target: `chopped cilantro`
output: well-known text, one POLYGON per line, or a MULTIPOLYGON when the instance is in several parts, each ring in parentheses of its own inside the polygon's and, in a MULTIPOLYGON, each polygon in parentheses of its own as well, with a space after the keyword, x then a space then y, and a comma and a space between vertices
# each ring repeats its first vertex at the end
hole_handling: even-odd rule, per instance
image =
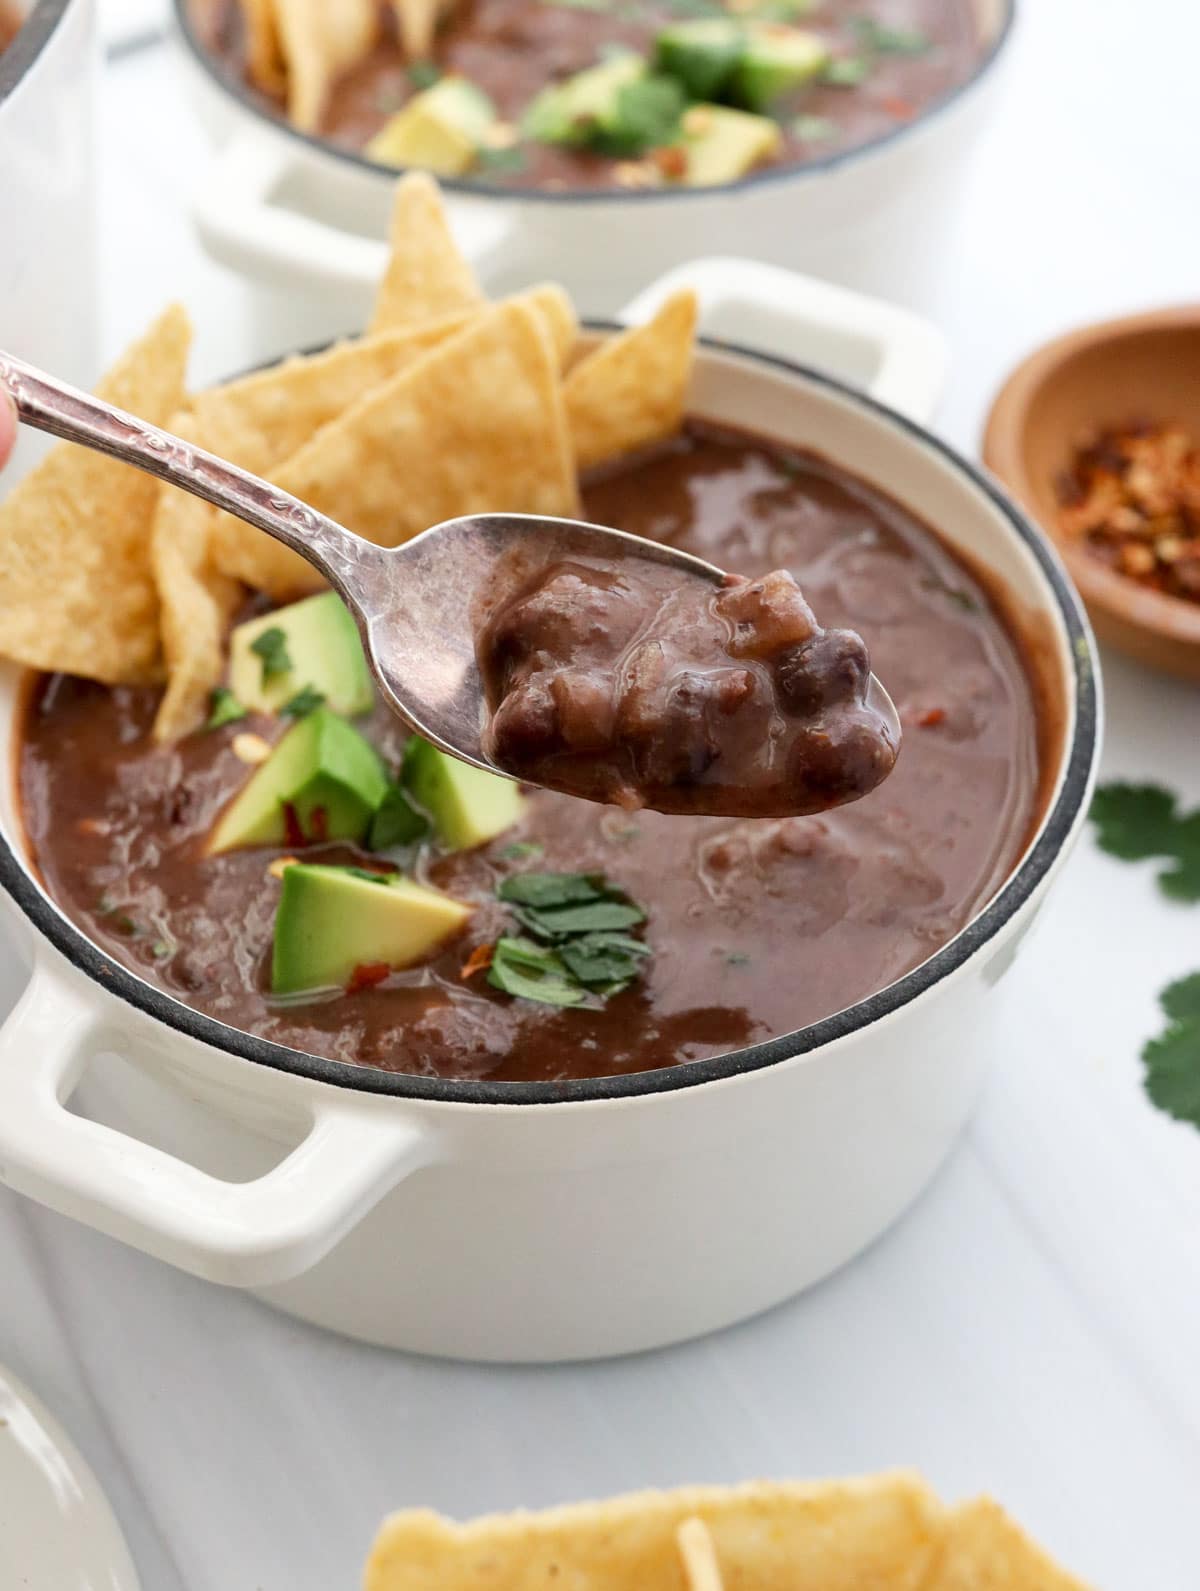
POLYGON ((262 663, 262 681, 264 685, 272 679, 288 673, 293 666, 287 649, 287 637, 285 631, 277 626, 272 626, 260 634, 250 645, 250 650, 260 658, 262 663))
POLYGON ((750 964, 751 959, 749 955, 743 952, 736 951, 726 952, 724 957, 726 965, 733 967, 743 967, 750 964))
POLYGON ((828 62, 822 72, 820 81, 830 86, 848 88, 860 86, 870 74, 872 67, 872 60, 867 55, 850 55, 834 58, 828 62))
POLYGON ((348 866, 341 870, 348 875, 363 880, 372 884, 388 885, 392 876, 391 874, 353 866, 348 866))
POLYGON ((1181 816, 1175 795, 1159 786, 1115 783, 1098 788, 1089 813, 1097 828, 1097 844, 1109 854, 1124 860, 1164 859, 1172 864, 1158 874, 1159 886, 1168 897, 1183 902, 1200 902, 1200 808, 1181 816))
POLYGON ((411 844, 420 839, 429 831, 429 820, 414 804, 401 785, 391 784, 372 820, 368 838, 368 848, 374 851, 384 850, 397 846, 411 844))
POLYGON ((927 35, 918 29, 900 28, 889 26, 870 16, 861 16, 854 19, 853 25, 864 47, 879 54, 919 55, 929 52, 931 42, 927 35))
POLYGON ((165 959, 174 954, 177 947, 169 941, 164 939, 156 939, 151 946, 152 955, 157 959, 165 959))
POLYGON ((210 712, 204 727, 208 730, 213 730, 227 724, 244 718, 248 711, 226 687, 216 687, 210 696, 210 712))
POLYGON ((414 61, 407 66, 407 76, 414 89, 419 91, 428 89, 437 83, 441 76, 440 70, 434 63, 427 61, 414 61))
POLYGON ((526 155, 524 150, 518 146, 503 148, 493 148, 483 147, 477 150, 477 160, 481 170, 493 173, 516 172, 524 169, 526 162, 526 155))
POLYGON ((545 848, 538 842, 526 841, 518 841, 505 846, 500 853, 501 858, 505 860, 520 860, 542 855, 545 848))
POLYGON ((825 142, 836 138, 839 130, 837 124, 829 118, 815 115, 800 115, 792 121, 790 129, 793 136, 804 142, 825 142))
POLYGON ((1147 1094, 1155 1105, 1176 1119, 1200 1127, 1200 973, 1194 973, 1168 986, 1160 996, 1160 1004, 1169 1022, 1162 1034, 1148 1041, 1142 1050, 1147 1094))
POLYGON ((544 1004, 564 1007, 578 1005, 586 998, 586 991, 580 984, 569 979, 561 961, 551 952, 520 938, 503 937, 496 943, 487 979, 491 985, 513 996, 544 1004))
POLYGON ((278 709, 281 717, 304 718, 324 704, 326 699, 323 693, 310 686, 305 686, 278 709))
POLYGON ((645 913, 599 874, 525 873, 502 880, 495 891, 530 936, 499 940, 489 976, 493 985, 517 996, 559 1005, 578 1005, 588 996, 604 998, 626 988, 637 976, 650 947, 622 931, 644 922, 645 913))

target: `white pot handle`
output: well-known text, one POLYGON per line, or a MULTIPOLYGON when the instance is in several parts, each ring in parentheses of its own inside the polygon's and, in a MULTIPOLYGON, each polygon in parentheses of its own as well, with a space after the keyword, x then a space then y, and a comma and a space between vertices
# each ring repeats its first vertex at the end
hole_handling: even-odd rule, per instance
POLYGON ((715 256, 695 261, 668 272, 628 305, 620 318, 634 324, 649 318, 669 294, 686 285, 696 289, 700 305, 700 330, 705 334, 828 370, 910 418, 926 422, 934 411, 944 383, 948 358, 945 340, 936 328, 911 312, 836 285, 761 262, 715 256))
POLYGON ((90 1060, 101 1050, 119 1048, 122 1035, 117 1020, 106 1018, 58 967, 39 955, 26 993, 0 1031, 0 1181, 52 1208, 209 1281, 258 1288, 286 1280, 310 1268, 402 1178, 438 1156, 433 1132, 390 1109, 284 1074, 247 1066, 244 1088, 310 1123, 302 1142, 273 1169, 251 1182, 228 1183, 104 1124, 74 1114, 64 1106, 90 1060))
MULTIPOLYGON (((302 150, 292 149, 282 135, 266 136, 255 127, 241 128, 212 159, 193 198, 193 215, 202 243, 213 258, 237 271, 269 282, 368 293, 378 284, 387 262, 387 246, 380 238, 363 236, 326 222, 301 208, 309 159, 302 150), (290 203, 278 202, 285 191, 290 203)), ((510 215, 447 195, 455 238, 474 268, 484 277, 512 232, 510 215)))

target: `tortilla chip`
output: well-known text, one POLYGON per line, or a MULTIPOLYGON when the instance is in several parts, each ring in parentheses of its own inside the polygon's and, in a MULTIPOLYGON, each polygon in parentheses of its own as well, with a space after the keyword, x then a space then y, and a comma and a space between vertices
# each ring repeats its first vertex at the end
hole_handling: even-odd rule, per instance
POLYGON ((411 61, 428 59, 432 53, 438 22, 452 7, 444 0, 392 0, 399 38, 405 57, 411 61))
POLYGON ((240 0, 249 79, 265 93, 275 96, 285 93, 287 82, 275 9, 275 0, 240 0))
POLYGON ((338 77, 365 58, 376 40, 379 21, 376 0, 273 0, 280 46, 287 70, 288 118, 293 126, 305 132, 316 131, 330 92, 338 77))
POLYGON ((436 181, 423 172, 412 172, 398 183, 390 232, 391 254, 377 298, 369 329, 373 334, 480 307, 485 299, 472 270, 455 244, 436 181))
MULTIPOLYGON (((64 443, 54 448, 31 474, 21 481, 0 508, 0 655, 39 669, 68 672, 111 684, 147 682, 161 677, 159 608, 151 560, 150 531, 160 488, 150 475, 83 447, 64 443)), ((98 395, 156 425, 165 425, 184 403, 185 370, 191 332, 185 311, 174 305, 131 347, 97 389, 98 395)))
POLYGON ((723 1581, 714 1543, 710 1531, 702 1519, 694 1516, 682 1522, 676 1533, 677 1546, 684 1573, 687 1591, 724 1591, 723 1581))
POLYGON ((689 289, 671 295, 651 321, 610 339, 569 373, 565 388, 568 417, 580 469, 608 461, 676 433, 682 421, 693 357, 697 307, 696 295, 689 289))
POLYGON ((1085 1584, 1056 1565, 1020 1529, 994 1501, 983 1497, 950 1511, 945 1548, 926 1591, 1087 1591, 1085 1584))
MULTIPOLYGON (((225 632, 241 595, 238 584, 214 571, 210 562, 212 533, 217 511, 207 503, 174 487, 161 485, 151 533, 152 562, 161 609, 162 642, 169 681, 153 726, 156 740, 171 741, 200 727, 205 720, 210 694, 223 675, 225 632)), ((184 413, 174 417, 169 428, 184 439, 203 446, 205 439, 194 415, 184 413)))
POLYGON ((461 1526, 426 1510, 396 1514, 382 1528, 365 1571, 365 1591, 545 1591, 550 1584, 564 1591, 683 1591, 685 1581, 675 1533, 693 1515, 707 1526, 730 1591, 922 1591, 940 1542, 945 1511, 918 1478, 900 1474, 866 1480, 819 1484, 757 1483, 735 1488, 699 1487, 668 1493, 645 1492, 598 1503, 573 1505, 540 1513, 488 1517, 461 1526))
MULTIPOLYGON (((387 384, 370 393, 270 475, 272 482, 369 540, 392 547, 444 519, 473 512, 524 512, 571 516, 579 512, 577 485, 566 427, 557 359, 542 316, 529 304, 512 301, 473 318, 462 332, 436 347, 387 384)), ((224 514, 218 523, 218 566, 282 601, 318 588, 321 577, 295 553, 224 514)))
POLYGON ((556 284, 546 282, 517 297, 515 302, 530 303, 544 319, 558 358, 560 368, 565 367, 578 336, 579 322, 573 303, 564 289, 556 284))

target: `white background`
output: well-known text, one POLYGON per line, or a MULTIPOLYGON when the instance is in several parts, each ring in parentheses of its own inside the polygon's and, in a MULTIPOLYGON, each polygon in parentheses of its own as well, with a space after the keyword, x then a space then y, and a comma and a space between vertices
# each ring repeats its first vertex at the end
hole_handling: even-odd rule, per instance
MULTIPOLYGON (((1087 840, 1072 861, 1014 978, 1025 980, 1026 1041, 993 1079, 965 1142, 911 1215, 867 1255, 811 1294, 726 1335, 640 1359, 582 1368, 487 1370, 404 1358, 340 1342, 181 1275, 0 1193, 0 1355, 60 1413, 107 1486, 150 1591, 323 1591, 355 1585, 372 1530, 390 1507, 421 1502, 458 1514, 685 1481, 844 1473, 915 1464, 949 1496, 990 1489, 1071 1566, 1107 1591, 1193 1591, 1200 1583, 1200 1134, 1159 1117, 1141 1095, 1138 1047, 1158 1025, 1154 993, 1173 976, 1200 968, 1200 908, 1173 908, 1156 897, 1149 871, 1103 859, 1087 840)), ((1194 110, 1200 10, 1187 0, 1026 0, 1005 102, 984 144, 945 271, 925 307, 951 337, 955 361, 940 429, 973 452, 990 394, 1015 358, 1043 337, 1079 320, 1195 295, 1200 257, 1194 110)), ((157 47, 111 64, 103 88, 103 340, 113 354, 169 295, 186 299, 201 330, 197 375, 208 376, 275 350, 251 292, 199 256, 186 224, 185 197, 205 155, 166 53, 157 47)), ((1106 774, 1159 779, 1200 801, 1200 696, 1109 658, 1106 774)))

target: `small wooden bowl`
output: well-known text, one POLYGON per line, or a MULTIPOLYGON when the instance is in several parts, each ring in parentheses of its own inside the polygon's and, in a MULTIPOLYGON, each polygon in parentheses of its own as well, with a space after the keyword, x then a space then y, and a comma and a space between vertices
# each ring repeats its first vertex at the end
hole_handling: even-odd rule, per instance
POLYGON ((1059 531, 1056 478, 1069 467, 1078 439, 1089 431, 1138 419, 1180 422, 1200 444, 1200 306, 1153 312, 1087 327, 1049 343, 1026 359, 1011 375, 994 402, 983 436, 984 462, 1052 538, 1084 600, 1099 638, 1151 667, 1188 679, 1200 680, 1200 604, 1146 589, 1108 568, 1059 531))

